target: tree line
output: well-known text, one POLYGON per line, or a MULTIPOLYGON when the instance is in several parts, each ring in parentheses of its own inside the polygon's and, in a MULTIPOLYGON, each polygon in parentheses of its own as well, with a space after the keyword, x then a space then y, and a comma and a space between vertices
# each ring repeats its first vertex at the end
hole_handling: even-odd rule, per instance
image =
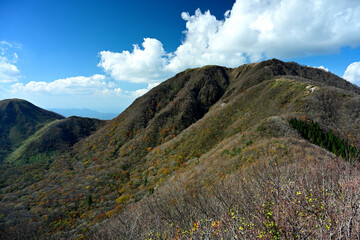
POLYGON ((308 123, 302 120, 300 120, 293 118, 289 120, 290 125, 299 132, 302 136, 310 141, 310 142, 328 150, 329 151, 345 159, 354 159, 359 160, 360 152, 355 146, 351 145, 345 140, 337 136, 331 131, 326 132, 322 130, 317 122, 312 121, 308 123))

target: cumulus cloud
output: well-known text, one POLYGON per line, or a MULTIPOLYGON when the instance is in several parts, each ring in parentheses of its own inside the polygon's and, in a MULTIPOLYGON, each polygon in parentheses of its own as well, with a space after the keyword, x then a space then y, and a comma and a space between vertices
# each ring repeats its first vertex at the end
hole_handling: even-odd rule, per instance
POLYGON ((88 77, 81 76, 55 80, 56 81, 50 82, 42 82, 32 81, 26 84, 21 83, 17 83, 12 85, 12 92, 40 92, 44 93, 45 92, 59 94, 92 94, 98 91, 110 91, 111 89, 116 92, 117 91, 114 82, 105 82, 105 75, 96 74, 94 76, 88 77))
POLYGON ((149 91, 153 88, 157 86, 158 85, 160 84, 158 83, 149 83, 147 87, 148 88, 139 89, 135 91, 131 92, 126 92, 129 94, 134 97, 138 97, 143 95, 149 91))
POLYGON ((143 50, 137 45, 133 45, 133 52, 125 51, 119 53, 107 51, 101 51, 100 54, 101 60, 98 66, 102 67, 105 71, 111 75, 111 77, 117 80, 122 80, 139 83, 155 81, 161 77, 164 72, 164 67, 167 63, 167 57, 161 42, 155 39, 149 38, 145 38, 142 44, 143 50))
POLYGON ((5 41, 0 41, 0 83, 9 83, 18 81, 18 80, 21 76, 21 74, 19 70, 16 65, 15 65, 18 59, 17 53, 13 50, 18 48, 18 46, 14 46, 11 44, 5 41))
POLYGON ((309 67, 323 70, 324 71, 329 72, 329 69, 324 67, 324 66, 315 67, 313 66, 307 66, 309 67))
POLYGON ((360 62, 355 62, 351 64, 347 67, 347 68, 343 76, 343 78, 359 86, 360 86, 360 62))
MULTIPOLYGON (((120 88, 116 82, 111 81, 103 75, 97 74, 88 77, 82 76, 72 77, 56 80, 51 82, 33 81, 26 83, 14 83, 9 87, 4 88, 3 90, 0 84, 0 94, 1 98, 12 98, 14 97, 26 99, 31 102, 40 104, 42 107, 53 108, 90 108, 97 111, 114 112, 120 112, 128 106, 135 98, 146 92, 138 91, 125 91, 120 88)), ((148 88, 154 84, 149 84, 148 88)))
POLYGON ((193 16, 188 13, 182 13, 181 16, 186 23, 185 37, 183 42, 174 52, 166 53, 161 42, 157 39, 145 38, 141 48, 135 44, 132 52, 124 51, 119 53, 108 51, 100 52, 101 60, 99 65, 116 80, 123 80, 133 82, 154 82, 161 81, 172 74, 190 67, 196 67, 211 64, 223 65, 233 67, 252 61, 257 61, 266 58, 291 58, 316 54, 331 53, 345 46, 358 46, 360 42, 360 4, 355 0, 316 0, 308 1, 286 0, 237 0, 231 9, 224 14, 224 18, 219 20, 208 11, 202 12, 198 9, 193 16))
MULTIPOLYGON (((331 52, 337 50, 342 46, 357 45, 360 43, 360 27, 359 23, 360 17, 360 6, 357 1, 349 0, 340 1, 332 0, 325 1, 321 0, 307 1, 285 0, 258 0, 258 1, 246 0, 238 1, 234 5, 229 16, 224 22, 215 36, 209 43, 209 49, 222 52, 234 52, 243 53, 249 60, 259 60, 263 57, 270 58, 274 57, 285 58, 295 57, 314 54, 331 52)), ((229 58, 234 59, 231 54, 229 58)))
POLYGON ((0 61, 0 83, 5 83, 16 82, 21 76, 21 74, 18 68, 14 65, 4 61, 0 61))
POLYGON ((41 94, 47 94, 67 95, 96 96, 101 97, 118 96, 131 98, 138 97, 144 94, 160 83, 151 83, 147 84, 147 87, 132 91, 124 91, 114 82, 108 81, 104 75, 96 74, 95 75, 88 77, 81 76, 65 78, 66 79, 59 79, 51 82, 33 81, 25 84, 23 83, 15 83, 11 85, 10 90, 13 94, 34 94, 32 93, 41 94))
POLYGON ((321 66, 319 67, 315 67, 317 68, 327 72, 329 72, 329 69, 324 67, 325 66, 321 66))
POLYGON ((215 16, 211 15, 210 10, 203 13, 198 9, 192 17, 189 13, 183 12, 181 16, 186 22, 186 31, 184 32, 186 36, 185 40, 170 57, 169 63, 165 68, 169 70, 175 72, 189 67, 200 66, 207 64, 221 64, 221 60, 225 57, 217 54, 220 53, 211 49, 210 42, 215 38, 219 31, 219 28, 223 26, 224 22, 222 21, 218 21, 215 16))

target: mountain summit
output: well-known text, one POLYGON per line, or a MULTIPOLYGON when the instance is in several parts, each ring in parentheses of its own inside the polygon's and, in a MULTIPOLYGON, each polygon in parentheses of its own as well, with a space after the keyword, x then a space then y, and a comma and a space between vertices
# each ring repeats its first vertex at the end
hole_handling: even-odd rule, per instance
POLYGON ((0 163, 6 155, 20 145, 23 140, 27 138, 48 123, 60 119, 64 119, 64 117, 60 115, 53 112, 47 111, 38 107, 27 101, 19 99, 8 99, 0 101, 0 137, 1 135, 0 144, 1 148, 0 153, 0 163))
POLYGON ((160 238, 164 239, 239 238, 251 239, 263 237, 268 239, 293 238, 321 238, 325 236, 355 238, 360 230, 360 216, 352 213, 360 211, 358 202, 360 169, 358 165, 360 140, 360 88, 329 72, 320 69, 302 66, 293 62, 287 63, 274 59, 262 62, 243 65, 237 68, 210 66, 187 70, 176 75, 137 99, 120 115, 98 127, 93 133, 70 146, 67 151, 54 155, 51 160, 43 164, 38 163, 0 168, 1 183, 0 208, 0 236, 20 236, 30 238, 36 235, 42 238, 131 239, 160 238))
POLYGON ((1 136, 0 163, 5 161, 8 164, 21 164, 33 162, 48 162, 56 153, 66 151, 81 139, 88 136, 104 125, 105 122, 97 119, 74 117, 66 118, 58 114, 38 107, 25 100, 17 99, 8 99, 0 102, 0 130, 1 136))
MULTIPOLYGON (((290 91, 292 89, 282 89, 282 84, 286 85, 291 84, 305 87, 315 85, 318 89, 323 88, 320 92, 316 92, 315 96, 326 98, 333 94, 330 89, 352 95, 360 93, 360 88, 331 73, 315 68, 305 67, 293 62, 287 63, 275 59, 257 63, 244 65, 233 69, 216 66, 208 66, 201 68, 187 70, 162 83, 143 96, 139 98, 129 107, 115 119, 109 122, 105 128, 87 139, 87 145, 97 144, 98 153, 81 150, 84 152, 102 157, 110 154, 111 158, 123 155, 135 155, 138 159, 142 154, 146 155, 148 147, 152 148, 169 140, 180 134, 184 130, 203 117, 212 107, 215 113, 228 108, 241 98, 253 105, 256 111, 273 102, 274 107, 279 108, 279 104, 290 107, 295 107, 291 102, 295 96, 281 96, 279 92, 275 92, 276 87, 285 94, 285 90, 290 91), (270 82, 274 84, 274 93, 264 92, 262 88, 269 87, 270 82), (253 96, 247 92, 253 92, 257 87, 259 92, 253 96), (216 109, 218 105, 227 106, 225 109, 216 109), (277 103, 280 98, 283 98, 283 102, 277 103)), ((308 108, 297 111, 310 111, 313 116, 309 116, 314 120, 322 122, 331 116, 319 116, 319 114, 336 115, 341 114, 336 107, 324 106, 309 101, 324 101, 325 99, 316 99, 308 94, 305 103, 308 108), (315 109, 320 107, 325 109, 315 109)), ((269 116, 279 114, 277 109, 272 112, 268 112, 269 116)), ((351 122, 341 122, 341 126, 346 128, 351 122)), ((352 110, 357 113, 357 109, 347 109, 348 115, 352 110)), ((291 115, 287 108, 283 114, 291 115)), ((338 121, 346 120, 337 116, 338 121)), ((325 127, 329 124, 324 122, 325 127)), ((347 108, 354 106, 350 104, 347 108)))

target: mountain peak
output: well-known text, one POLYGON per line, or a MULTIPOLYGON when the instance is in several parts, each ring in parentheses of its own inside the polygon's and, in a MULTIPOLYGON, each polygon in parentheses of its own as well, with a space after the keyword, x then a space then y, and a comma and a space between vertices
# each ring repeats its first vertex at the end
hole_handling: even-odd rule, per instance
POLYGON ((44 110, 25 100, 19 99, 8 99, 0 101, 0 135, 2 136, 0 140, 0 144, 2 147, 0 150, 0 163, 6 155, 15 148, 25 139, 34 133, 46 124, 55 120, 59 119, 63 119, 64 117, 56 113, 44 110))
POLYGON ((15 98, 11 99, 7 99, 0 101, 0 110, 5 111, 3 110, 8 109, 8 111, 15 111, 19 114, 24 115, 26 118, 28 113, 29 114, 35 116, 35 114, 41 113, 41 115, 51 117, 49 118, 62 119, 65 117, 61 115, 53 112, 52 111, 48 111, 37 106, 26 100, 15 98))
POLYGON ((236 79, 241 78, 242 85, 244 89, 257 84, 262 81, 271 79, 275 77, 285 76, 297 78, 298 81, 304 81, 311 82, 318 85, 323 86, 334 87, 360 94, 360 88, 353 84, 330 72, 325 71, 319 68, 306 66, 301 65, 295 62, 284 62, 275 58, 257 63, 246 64, 239 67, 233 69, 232 74, 236 79))

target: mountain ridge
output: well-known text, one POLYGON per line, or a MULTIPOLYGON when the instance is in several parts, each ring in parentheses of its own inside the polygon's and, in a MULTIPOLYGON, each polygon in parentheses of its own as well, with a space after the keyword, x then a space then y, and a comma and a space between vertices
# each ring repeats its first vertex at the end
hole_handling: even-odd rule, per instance
MULTIPOLYGON (((111 124, 118 126, 131 125, 121 121, 128 116, 134 116, 134 119, 127 120, 132 123, 136 119, 137 126, 128 126, 128 132, 123 134, 122 139, 125 141, 131 139, 125 135, 130 135, 140 129, 146 129, 150 123, 148 119, 152 117, 156 118, 155 122, 164 122, 159 117, 172 114, 167 112, 173 109, 179 110, 183 106, 184 114, 188 110, 190 116, 196 116, 195 112, 202 113, 193 119, 186 119, 186 114, 181 116, 182 119, 174 119, 170 122, 164 124, 170 128, 173 122, 178 127, 184 124, 185 128, 177 129, 171 129, 165 137, 171 138, 171 135, 175 135, 202 117, 208 109, 200 111, 199 101, 193 97, 200 93, 199 86, 193 86, 188 74, 196 75, 197 71, 204 71, 204 78, 211 76, 213 70, 219 71, 223 74, 225 82, 228 81, 223 87, 226 85, 227 91, 223 97, 222 93, 223 102, 228 102, 227 98, 232 98, 231 92, 242 92, 254 85, 266 80, 277 76, 281 76, 285 73, 298 77, 297 81, 314 83, 314 81, 324 86, 336 87, 359 94, 360 88, 330 73, 320 69, 306 67, 295 63, 285 63, 275 59, 259 63, 251 64, 246 64, 238 68, 231 69, 217 66, 207 66, 202 68, 190 69, 176 75, 172 78, 156 87, 152 91, 137 99, 126 110, 113 120, 111 124), (162 97, 169 100, 161 103, 160 96, 173 88, 170 86, 180 78, 184 78, 185 80, 180 87, 184 87, 188 83, 189 90, 176 92, 176 86, 174 93, 170 93, 170 96, 162 97), (131 112, 139 109, 140 114, 131 112), (303 73, 304 69, 308 69, 309 73, 303 73), (188 101, 188 105, 184 106, 186 98, 188 101), (233 76, 233 85, 229 80, 233 76), (189 94, 184 96, 183 92, 187 92, 189 94), (313 80, 307 79, 311 77, 316 78, 313 80), (228 75, 223 73, 231 71, 228 75), (190 101, 192 100, 197 102, 194 104, 190 101), (159 109, 163 111, 159 114, 159 109), (330 80, 326 82, 325 78, 330 80), (146 113, 150 113, 146 117, 146 113), (158 112, 159 116, 155 116, 158 112)), ((204 88, 203 92, 214 90, 204 88)), ((220 100, 219 95, 214 99, 220 100)), ((153 147, 150 143, 147 147, 153 147)), ((106 140, 95 140, 101 142, 106 140)), ((200 79, 201 80, 202 76, 198 76, 200 79)))

